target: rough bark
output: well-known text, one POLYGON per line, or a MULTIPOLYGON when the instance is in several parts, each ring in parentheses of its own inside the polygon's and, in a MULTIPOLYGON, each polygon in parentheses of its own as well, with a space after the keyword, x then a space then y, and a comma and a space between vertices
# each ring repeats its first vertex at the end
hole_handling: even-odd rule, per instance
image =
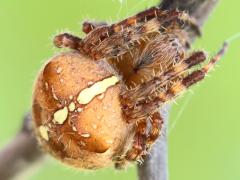
POLYGON ((43 154, 40 150, 37 144, 37 142, 32 131, 32 121, 31 116, 32 115, 28 114, 24 117, 23 124, 23 125, 18 134, 13 138, 9 144, 0 151, 0 179, 3 180, 12 179, 17 176, 18 176, 32 166, 38 161, 42 159, 43 155, 43 154))

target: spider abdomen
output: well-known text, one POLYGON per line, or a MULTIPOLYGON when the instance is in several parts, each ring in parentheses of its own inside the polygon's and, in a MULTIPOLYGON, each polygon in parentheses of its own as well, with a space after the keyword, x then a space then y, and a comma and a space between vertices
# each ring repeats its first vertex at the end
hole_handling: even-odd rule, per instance
POLYGON ((121 107, 119 97, 120 90, 118 77, 114 76, 102 62, 97 63, 78 53, 64 53, 52 58, 42 69, 36 82, 33 99, 33 115, 35 122, 36 132, 43 147, 54 156, 64 162, 73 166, 82 168, 93 169, 108 166, 114 163, 118 156, 121 156, 131 142, 131 138, 132 128, 123 120, 121 107))

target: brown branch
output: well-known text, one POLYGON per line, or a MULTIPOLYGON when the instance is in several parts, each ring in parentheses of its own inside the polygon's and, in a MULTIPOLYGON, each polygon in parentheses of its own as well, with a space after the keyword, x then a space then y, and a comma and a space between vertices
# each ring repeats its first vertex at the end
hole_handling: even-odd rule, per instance
MULTIPOLYGON (((162 135, 154 145, 150 154, 146 159, 143 164, 144 165, 138 165, 138 172, 139 180, 167 180, 168 178, 168 149, 167 134, 167 130, 168 118, 166 117, 164 122, 165 126, 165 128, 163 131, 162 135)), ((213 9, 216 5, 218 1, 219 0, 163 0, 160 5, 159 5, 161 9, 165 10, 176 9, 187 11, 191 16, 195 17, 196 20, 200 27, 202 27, 204 23, 213 9)), ((190 32, 189 36, 193 42, 196 37, 196 35, 190 32)))
POLYGON ((22 128, 21 128, 19 132, 4 149, 0 151, 0 179, 5 179, 3 180, 12 179, 18 176, 33 165, 33 163, 38 161, 43 158, 43 154, 40 150, 37 144, 36 138, 34 136, 32 130, 32 119, 30 114, 27 114, 24 119, 22 128))
MULTIPOLYGON (((27 168, 31 167, 34 163, 38 162, 43 157, 43 153, 39 149, 35 138, 32 132, 32 120, 30 115, 27 115, 24 119, 23 127, 12 141, 5 147, 0 151, 0 178, 5 180, 10 179, 19 176, 19 174, 24 172, 27 168)), ((167 180, 168 178, 167 147, 167 137, 165 132, 165 136, 162 136, 154 146, 152 150, 151 155, 147 158, 142 166, 140 164, 138 167, 139 180, 167 180)), ((187 11, 196 18, 201 27, 216 4, 218 0, 163 0, 160 6, 163 9, 173 9, 178 8, 178 9, 187 11)), ((196 35, 190 34, 191 38, 194 39, 196 35)), ((167 124, 167 119, 165 119, 165 127, 167 124)))

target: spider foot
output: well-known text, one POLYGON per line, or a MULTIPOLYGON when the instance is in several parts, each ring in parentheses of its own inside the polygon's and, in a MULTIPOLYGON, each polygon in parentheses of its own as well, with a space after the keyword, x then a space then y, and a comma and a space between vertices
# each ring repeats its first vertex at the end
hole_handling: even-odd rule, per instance
POLYGON ((67 47, 71 49, 79 50, 81 49, 81 45, 82 39, 76 36, 70 35, 72 34, 64 33, 62 34, 58 34, 60 35, 55 36, 53 42, 56 47, 60 48, 67 47))
POLYGON ((82 31, 86 33, 86 34, 90 33, 90 32, 98 27, 103 26, 107 26, 108 24, 104 22, 93 22, 85 21, 84 23, 83 21, 82 27, 82 31))

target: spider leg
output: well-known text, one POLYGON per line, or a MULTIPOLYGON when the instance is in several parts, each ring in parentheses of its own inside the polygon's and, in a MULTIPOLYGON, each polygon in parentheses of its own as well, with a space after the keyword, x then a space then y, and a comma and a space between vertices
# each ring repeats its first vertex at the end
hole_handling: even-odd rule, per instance
POLYGON ((161 116, 160 112, 156 112, 154 113, 149 117, 151 117, 150 120, 152 126, 151 129, 150 133, 148 135, 146 142, 147 149, 149 149, 151 146, 157 139, 158 138, 163 125, 163 118, 161 116))
POLYGON ((141 121, 137 126, 137 131, 135 136, 133 145, 131 149, 127 151, 126 156, 125 158, 129 161, 133 161, 137 160, 147 154, 146 153, 146 152, 156 140, 159 136, 160 131, 162 127, 163 122, 163 118, 161 116, 159 112, 154 112, 150 117, 151 127, 150 131, 148 135, 146 133, 146 126, 147 128, 146 122, 145 120, 141 120, 141 121))
MULTIPOLYGON (((131 39, 127 38, 131 36, 129 35, 135 33, 133 32, 132 32, 139 24, 142 25, 148 21, 156 17, 157 17, 157 12, 161 10, 160 9, 156 7, 154 7, 147 10, 141 12, 134 16, 128 18, 124 20, 109 26, 103 31, 100 33, 94 33, 99 36, 95 39, 91 38, 92 37, 87 37, 84 39, 85 43, 85 50, 89 52, 86 53, 91 53, 93 57, 97 60, 102 58, 105 57, 111 57, 115 56, 116 57, 125 53, 125 52, 129 52, 129 47, 134 44, 132 43, 125 44, 131 40, 131 39), (120 51, 118 54, 119 48, 123 45, 127 45, 121 48, 123 48, 122 53, 120 51), (90 46, 90 50, 88 44, 94 44, 94 46, 90 46), (119 37, 119 33, 121 33, 120 35, 119 37)), ((165 10, 164 13, 168 13, 165 10)))
POLYGON ((183 22, 189 25, 192 29, 197 35, 201 35, 201 32, 197 23, 195 19, 191 17, 186 13, 182 11, 175 10, 165 11, 162 10, 157 7, 152 7, 124 20, 112 25, 111 28, 113 30, 111 31, 116 33, 122 31, 122 29, 126 28, 127 27, 132 27, 137 25, 138 24, 143 24, 152 19, 157 18, 160 24, 163 24, 170 21, 174 21, 178 20, 183 22))
POLYGON ((159 85, 161 86, 165 85, 168 81, 170 81, 175 78, 175 77, 180 75, 186 72, 186 70, 187 70, 197 65, 198 65, 206 60, 206 56, 204 52, 202 51, 199 51, 195 52, 190 56, 174 66, 167 71, 162 73, 163 74, 159 77, 156 77, 155 80, 158 79, 160 81, 161 81, 159 85))
MULTIPOLYGON (((166 25, 164 29, 168 27, 167 26, 178 23, 183 23, 188 25, 198 34, 200 34, 200 31, 194 19, 188 16, 188 14, 184 12, 175 10, 167 11, 163 11, 157 8, 151 8, 149 9, 115 24, 108 26, 104 23, 97 23, 85 22, 83 25, 83 31, 89 34, 82 40, 79 38, 66 33, 56 36, 54 40, 54 44, 58 47, 67 47, 79 50, 92 57, 93 59, 98 60, 104 58, 108 58, 122 56, 123 54, 131 52, 136 46, 136 44, 144 44, 143 42, 156 37, 149 37, 150 34, 160 34, 159 29, 166 25)), ((183 29, 183 27, 178 26, 179 30, 183 29)))
MULTIPOLYGON (((113 25, 112 26, 113 30, 114 28, 114 32, 118 32, 122 29, 128 27, 136 26, 139 23, 143 23, 147 21, 157 17, 158 15, 157 11, 158 12, 161 11, 158 7, 152 7, 148 9, 141 12, 122 21, 113 25)), ((166 12, 166 11, 162 11, 163 12, 167 13, 166 12)))
POLYGON ((201 69, 193 71, 192 73, 182 79, 182 81, 178 82, 171 87, 165 92, 167 93, 160 93, 159 97, 158 97, 160 101, 166 102, 168 98, 169 99, 173 99, 174 98, 186 89, 200 81, 204 79, 206 75, 215 65, 221 58, 224 54, 227 48, 227 43, 224 43, 223 46, 217 54, 204 66, 201 69))
POLYGON ((133 161, 137 160, 140 156, 144 155, 144 153, 146 150, 146 146, 145 144, 147 136, 146 137, 146 132, 147 126, 146 121, 144 118, 143 120, 137 121, 136 124, 136 133, 135 135, 133 144, 131 149, 127 151, 126 156, 125 158, 129 161, 133 161))
MULTIPOLYGON (((163 118, 161 117, 160 113, 155 111, 162 105, 167 102, 172 100, 178 96, 182 92, 193 85, 202 80, 203 80, 206 75, 222 57, 228 45, 225 43, 220 51, 204 66, 201 69, 193 71, 192 73, 186 76, 180 81, 177 82, 164 92, 160 93, 157 97, 153 99, 149 102, 137 103, 134 107, 128 108, 130 107, 123 106, 123 111, 125 112, 128 110, 132 112, 135 116, 130 117, 138 120, 135 137, 134 136, 134 141, 133 145, 131 149, 127 151, 125 158, 129 161, 133 161, 137 160, 146 154, 146 152, 156 140, 159 136, 160 131, 162 127, 163 122, 163 118), (146 121, 150 116, 150 121, 152 125, 149 134, 146 133, 147 125, 146 121), (151 112, 155 112, 152 115, 151 112)), ((196 54, 194 54, 184 61, 189 63, 190 68, 191 67, 196 64, 191 61, 195 59, 196 54)), ((130 115, 126 118, 129 119, 130 115)), ((130 122, 132 121, 127 121, 130 122)))
POLYGON ((82 52, 86 54, 91 56, 89 49, 90 49, 95 46, 95 42, 96 43, 102 39, 106 38, 104 37, 109 35, 107 33, 108 27, 106 26, 99 26, 99 27, 92 31, 83 39, 82 39, 78 37, 67 33, 60 34, 56 36, 55 36, 53 41, 55 46, 60 48, 67 47, 71 49, 77 50, 82 52), (86 43, 87 42, 89 43, 86 43))
MULTIPOLYGON (((94 34, 95 36, 94 38, 92 34, 84 39, 84 45, 83 47, 86 53, 90 55, 93 59, 98 60, 104 58, 109 58, 121 56, 126 53, 130 52, 138 45, 142 45, 147 41, 155 39, 155 36, 161 33, 162 29, 167 30, 169 25, 172 28, 172 24, 179 24, 169 32, 177 30, 181 31, 184 27, 181 26, 185 24, 190 26, 191 30, 195 31, 196 34, 200 35, 200 30, 194 19, 190 17, 187 13, 180 11, 175 10, 169 11, 162 11, 156 8, 154 8, 146 11, 146 15, 144 12, 126 19, 118 23, 114 24, 110 26, 105 26, 105 29, 94 34)), ((183 40, 187 38, 179 37, 183 40)))
MULTIPOLYGON (((135 91, 130 91, 121 96, 122 105, 126 119, 130 122, 135 121, 136 118, 143 118, 149 116, 149 112, 153 112, 167 102, 173 100, 183 92, 190 87, 200 81, 203 80, 206 75, 222 57, 228 45, 225 43, 220 51, 204 66, 200 69, 192 72, 191 74, 183 76, 181 80, 178 80, 166 90, 160 90, 160 92, 156 91, 156 87, 161 86, 161 81, 152 80, 144 87, 147 89, 142 89, 135 91), (152 92, 156 92, 153 97, 148 98, 147 96, 152 92), (145 94, 140 94, 143 90, 145 94), (131 97, 134 96, 134 98, 131 97)), ((176 75, 176 78, 180 76, 176 75)))
POLYGON ((82 31, 86 33, 86 34, 90 33, 90 32, 98 27, 103 26, 107 26, 108 24, 104 22, 93 22, 85 21, 84 23, 83 21, 82 27, 82 31))
MULTIPOLYGON (((177 76, 181 76, 187 70, 201 63, 206 60, 206 56, 204 52, 200 51, 196 51, 198 52, 195 52, 187 58, 181 61, 167 70, 158 75, 156 74, 151 80, 144 83, 142 85, 135 88, 134 89, 122 94, 122 98, 126 100, 123 104, 127 105, 131 107, 135 106, 136 102, 139 103, 143 103, 150 100, 151 95, 156 92, 156 87, 164 87, 169 81, 174 80, 177 76), (131 103, 133 102, 134 104, 131 103)), ((139 73, 138 74, 139 77, 144 76, 145 72, 141 74, 141 68, 139 73)))
MULTIPOLYGON (((179 16, 176 15, 175 17, 160 21, 156 18, 150 20, 143 24, 137 25, 139 26, 132 27, 127 30, 121 29, 123 30, 118 33, 110 33, 113 31, 110 26, 107 32, 108 35, 96 42, 93 44, 95 45, 90 48, 84 48, 86 49, 88 54, 92 54, 90 55, 96 60, 104 58, 102 57, 108 58, 122 56, 123 54, 131 52, 136 46, 140 46, 147 42, 151 41, 151 40, 155 39, 156 36, 160 34, 159 29, 164 26, 167 22, 171 24, 178 20, 181 20, 182 16, 185 18, 185 15, 179 14, 179 16)), ((93 41, 84 40, 84 44, 88 44, 93 41)), ((179 37, 183 41, 185 41, 183 37, 179 37)), ((175 29, 170 32, 174 32, 177 28, 175 28, 175 29)), ((181 28, 180 27, 177 29, 181 31, 181 28)), ((167 27, 163 28, 167 30, 167 27)), ((188 44, 187 42, 183 44, 188 44)))
POLYGON ((160 106, 165 103, 174 99, 181 93, 188 88, 204 79, 206 75, 214 66, 221 58, 224 54, 226 50, 227 46, 227 43, 224 43, 223 47, 220 50, 207 64, 200 69, 198 70, 193 71, 193 72, 186 76, 180 81, 179 81, 174 84, 167 90, 166 91, 159 94, 158 97, 154 98, 151 102, 147 103, 142 103, 145 104, 144 106, 151 104, 160 106))
MULTIPOLYGON (((134 74, 128 78, 129 85, 134 84, 142 84, 143 82, 142 81, 146 82, 147 81, 157 76, 162 73, 166 72, 172 66, 176 66, 176 71, 178 67, 179 68, 178 64, 180 64, 185 55, 185 51, 184 47, 181 42, 175 34, 171 33, 170 34, 157 36, 154 40, 147 44, 140 57, 139 58, 135 58, 134 65, 135 74, 134 74)), ((201 52, 197 52, 188 60, 186 60, 186 63, 182 64, 182 68, 185 65, 189 66, 190 65, 188 61, 191 61, 192 63, 200 60, 200 61, 205 59, 205 55, 201 52), (190 59, 196 59, 192 62, 192 60, 190 59)))
POLYGON ((67 47, 71 49, 80 50, 81 50, 82 44, 81 46, 82 42, 82 39, 78 37, 67 33, 62 33, 64 34, 60 34, 56 36, 55 35, 53 42, 56 47, 60 48, 67 47))

